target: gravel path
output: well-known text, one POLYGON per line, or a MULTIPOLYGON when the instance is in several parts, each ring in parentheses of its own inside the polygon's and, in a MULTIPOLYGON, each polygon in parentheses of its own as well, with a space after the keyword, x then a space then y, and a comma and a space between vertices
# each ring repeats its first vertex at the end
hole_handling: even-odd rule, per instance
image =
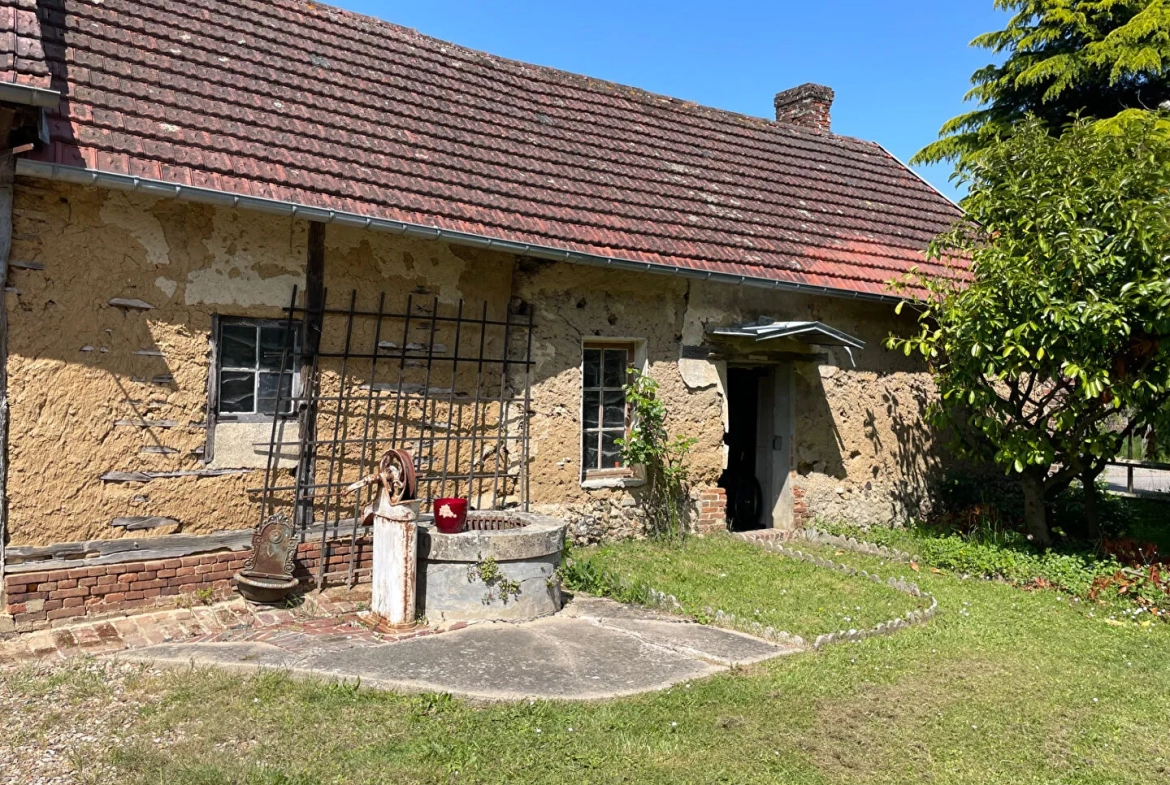
POLYGON ((141 677, 157 673, 140 665, 89 660, 75 660, 0 670, 0 785, 83 785, 117 782, 114 771, 101 762, 110 751, 122 743, 131 720, 144 705, 131 686, 141 677))

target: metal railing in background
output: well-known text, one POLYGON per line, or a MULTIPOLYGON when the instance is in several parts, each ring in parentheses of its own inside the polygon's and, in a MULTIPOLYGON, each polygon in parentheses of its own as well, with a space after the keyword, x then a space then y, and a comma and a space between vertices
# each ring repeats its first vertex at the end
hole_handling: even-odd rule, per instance
POLYGON ((1164 497, 1170 501, 1170 463, 1124 459, 1108 461, 1103 476, 1110 491, 1154 498, 1164 497))

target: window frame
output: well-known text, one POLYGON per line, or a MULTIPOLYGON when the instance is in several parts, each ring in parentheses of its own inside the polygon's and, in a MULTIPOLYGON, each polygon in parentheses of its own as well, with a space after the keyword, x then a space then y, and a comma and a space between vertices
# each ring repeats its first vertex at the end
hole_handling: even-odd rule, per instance
POLYGON ((225 327, 242 324, 250 325, 256 329, 257 351, 260 345, 260 330, 264 328, 289 328, 288 319, 265 318, 215 314, 213 319, 209 405, 209 423, 271 423, 274 419, 287 420, 296 418, 299 413, 293 401, 301 394, 300 342, 301 338, 301 321, 292 322, 293 343, 289 358, 293 366, 284 371, 291 375, 289 411, 269 414, 260 412, 221 412, 220 388, 223 372, 254 373, 253 391, 254 406, 259 404, 259 380, 261 373, 279 374, 279 371, 265 371, 260 368, 258 356, 254 369, 237 366, 225 367, 223 363, 223 331, 225 327))
MULTIPOLYGON (((596 432, 598 443, 598 461, 601 462, 601 441, 606 431, 617 431, 616 427, 605 428, 604 424, 605 392, 617 389, 605 386, 604 373, 604 350, 623 350, 626 354, 626 378, 623 382, 623 389, 628 380, 629 371, 638 367, 637 362, 639 344, 634 340, 607 339, 586 340, 582 343, 579 372, 581 380, 579 421, 580 425, 578 456, 581 466, 581 478, 583 482, 611 480, 620 480, 637 477, 636 467, 624 466, 605 468, 598 467, 594 468, 585 466, 585 438, 587 433, 596 432), (602 350, 600 387, 585 387, 585 357, 588 350, 602 350), (598 408, 598 425, 596 429, 586 428, 586 392, 598 392, 600 397, 598 408)), ((632 423, 628 403, 623 394, 625 414, 622 428, 623 438, 628 437, 632 423)))

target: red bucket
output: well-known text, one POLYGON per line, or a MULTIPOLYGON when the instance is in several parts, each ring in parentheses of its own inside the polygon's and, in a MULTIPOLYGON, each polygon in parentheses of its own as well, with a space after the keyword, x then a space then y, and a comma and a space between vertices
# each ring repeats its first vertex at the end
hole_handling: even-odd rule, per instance
POLYGON ((466 520, 468 500, 459 498, 443 498, 434 500, 433 506, 435 525, 442 534, 456 534, 463 531, 466 520))

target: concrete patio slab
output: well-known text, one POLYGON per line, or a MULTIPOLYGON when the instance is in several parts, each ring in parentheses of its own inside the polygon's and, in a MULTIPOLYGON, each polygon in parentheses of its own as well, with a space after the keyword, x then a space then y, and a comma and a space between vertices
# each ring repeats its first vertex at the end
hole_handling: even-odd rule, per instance
POLYGON ((409 689, 501 700, 532 698, 586 700, 634 694, 664 688, 679 681, 703 677, 718 670, 713 665, 660 647, 646 645, 635 637, 574 619, 550 618, 529 623, 478 625, 457 633, 416 640, 382 648, 350 651, 339 656, 312 658, 304 664, 317 673, 375 681, 409 689))
POLYGON ((607 629, 616 630, 630 634, 649 644, 690 656, 729 666, 747 665, 799 650, 775 645, 750 636, 713 627, 675 621, 621 618, 601 620, 599 624, 607 629))
POLYGON ((711 675, 733 665, 752 663, 797 651, 734 632, 708 627, 603 600, 580 598, 560 615, 526 623, 485 623, 438 635, 373 645, 366 641, 349 645, 333 636, 319 646, 307 644, 291 650, 274 642, 203 642, 160 645, 118 655, 124 659, 175 665, 202 665, 249 670, 262 669, 285 670, 295 675, 360 681, 364 686, 407 692, 440 692, 480 700, 552 699, 559 700, 598 700, 663 689, 677 683, 711 675))

